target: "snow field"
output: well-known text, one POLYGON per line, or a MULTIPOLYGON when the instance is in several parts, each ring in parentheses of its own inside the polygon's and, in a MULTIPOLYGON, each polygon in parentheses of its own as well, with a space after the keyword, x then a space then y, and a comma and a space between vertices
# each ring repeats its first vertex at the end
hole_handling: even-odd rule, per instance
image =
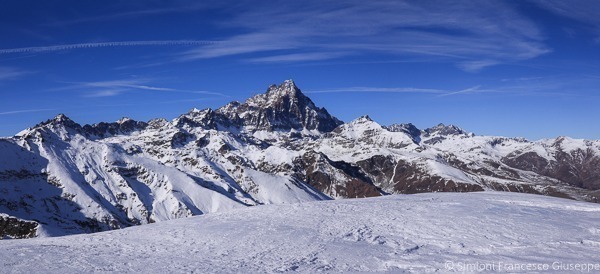
POLYGON ((469 264, 548 264, 551 268, 553 263, 568 264, 596 263, 600 261, 600 205, 535 195, 495 192, 472 193, 434 193, 411 195, 396 195, 374 198, 341 200, 258 206, 93 234, 22 240, 0 241, 0 264, 3 272, 48 272, 77 273, 95 271, 146 272, 254 273, 296 271, 304 272, 373 271, 444 272, 459 271, 469 264))

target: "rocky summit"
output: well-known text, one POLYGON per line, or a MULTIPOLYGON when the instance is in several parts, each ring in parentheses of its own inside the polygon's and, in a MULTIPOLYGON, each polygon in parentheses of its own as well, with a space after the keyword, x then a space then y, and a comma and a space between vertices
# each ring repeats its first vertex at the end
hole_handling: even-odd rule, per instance
POLYGON ((411 124, 381 125, 366 116, 344 124, 302 93, 293 81, 288 80, 279 85, 272 85, 266 91, 243 102, 232 102, 218 109, 195 109, 172 120, 156 119, 146 122, 124 118, 116 122, 82 126, 62 114, 0 141, 0 238, 19 238, 63 235, 107 230, 256 205, 377 196, 400 193, 494 191, 524 192, 594 202, 600 200, 600 141, 572 139, 568 137, 531 141, 525 139, 475 135, 453 125, 440 125, 422 130, 411 124))

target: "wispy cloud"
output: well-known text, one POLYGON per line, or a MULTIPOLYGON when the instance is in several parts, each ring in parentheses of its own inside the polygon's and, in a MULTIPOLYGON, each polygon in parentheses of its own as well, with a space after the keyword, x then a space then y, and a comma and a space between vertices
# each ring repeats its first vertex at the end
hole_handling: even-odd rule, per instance
POLYGON ((179 13, 192 12, 207 8, 211 8, 215 3, 211 1, 169 1, 170 6, 160 6, 164 3, 145 1, 143 3, 142 8, 135 6, 140 4, 135 1, 126 1, 113 6, 119 11, 93 16, 81 16, 83 17, 67 20, 63 20, 46 23, 46 25, 57 26, 65 26, 75 24, 90 22, 112 21, 116 20, 133 18, 145 16, 159 15, 173 13, 179 13))
POLYGON ((280 36, 278 33, 268 31, 263 33, 253 33, 235 36, 221 41, 219 44, 214 44, 184 52, 179 59, 182 61, 211 58, 250 53, 259 52, 280 50, 297 48, 301 46, 300 41, 294 41, 295 39, 294 35, 282 33, 280 36))
POLYGON ((0 49, 0 54, 29 53, 37 53, 59 51, 79 49, 109 47, 121 47, 144 46, 190 46, 211 45, 218 42, 212 41, 182 40, 164 40, 162 41, 128 41, 108 42, 86 43, 56 45, 33 47, 27 47, 4 49, 0 49))
POLYGON ((589 87, 597 87, 600 83, 600 77, 593 75, 586 75, 587 78, 575 77, 567 75, 557 75, 552 77, 524 77, 509 79, 501 79, 496 83, 491 83, 476 85, 462 89, 438 89, 426 88, 404 87, 344 87, 307 90, 303 92, 308 94, 331 93, 415 93, 427 95, 431 95, 435 97, 464 96, 472 96, 484 94, 500 94, 503 96, 564 96, 588 96, 597 92, 589 87))
POLYGON ((475 86, 469 88, 457 91, 441 94, 438 96, 442 97, 454 95, 461 94, 466 94, 479 92, 483 91, 479 88, 481 88, 481 86, 475 86))
POLYGON ((470 61, 462 62, 458 64, 459 67, 466 71, 472 72, 476 72, 481 70, 484 68, 495 65, 499 64, 499 61, 491 60, 478 60, 474 61, 470 61))
POLYGON ((482 89, 480 85, 475 86, 460 90, 431 89, 427 88, 401 87, 386 88, 378 87, 355 87, 335 88, 312 90, 304 91, 308 94, 315 93, 417 93, 437 95, 438 97, 442 97, 462 94, 463 95, 475 93, 492 92, 496 92, 495 90, 489 89, 482 89))
POLYGON ((135 80, 121 80, 107 81, 85 82, 64 82, 67 86, 51 89, 55 91, 63 91, 67 90, 84 92, 86 97, 102 97, 115 96, 127 92, 144 90, 148 91, 180 93, 212 95, 224 97, 230 97, 227 95, 219 92, 200 90, 192 90, 153 86, 148 84, 151 81, 144 79, 137 79, 135 80))
POLYGON ((503 82, 518 82, 531 81, 535 81, 547 78, 549 77, 543 76, 534 76, 532 77, 527 77, 509 78, 505 78, 500 80, 503 82))
POLYGON ((31 73, 31 72, 18 69, 10 67, 0 67, 0 81, 8 80, 12 80, 31 73))
POLYGON ((279 55, 270 56, 266 57, 253 58, 246 60, 254 63, 277 63, 294 62, 307 61, 324 60, 333 59, 349 55, 349 53, 339 52, 313 52, 311 53, 299 53, 279 55))
POLYGON ((259 62, 289 62, 311 60, 325 60, 350 55, 359 55, 381 54, 408 57, 435 57, 443 61, 456 63, 460 68, 469 71, 476 71, 490 66, 535 58, 550 51, 544 44, 544 38, 536 24, 523 16, 510 5, 500 1, 464 1, 459 4, 442 4, 435 1, 346 1, 340 2, 302 1, 302 3, 267 3, 244 2, 236 7, 233 17, 222 24, 222 28, 231 28, 243 31, 243 33, 221 39, 222 43, 203 46, 183 53, 180 60, 190 60, 256 53, 271 55, 249 60, 259 62), (336 57, 330 53, 344 52, 336 57))
POLYGON ((418 88, 406 87, 387 88, 377 87, 346 87, 344 88, 335 88, 312 90, 310 90, 303 92, 308 94, 315 93, 426 93, 441 94, 449 92, 445 90, 433 89, 418 88))
POLYGON ((530 0, 530 1, 547 10, 556 14, 579 22, 588 25, 595 34, 596 38, 593 41, 600 43, 600 17, 598 16, 600 13, 600 5, 597 0, 572 0, 568 1, 554 0, 530 0))
POLYGON ((26 110, 16 110, 12 111, 0 112, 0 115, 8 115, 25 113, 40 112, 49 111, 53 111, 57 109, 28 109, 26 110))
POLYGON ((596 93, 595 87, 600 86, 600 78, 595 78, 591 75, 584 77, 580 75, 554 75, 547 77, 523 77, 508 79, 501 79, 496 83, 488 83, 485 85, 478 85, 461 90, 448 92, 438 95, 438 97, 455 96, 471 96, 479 94, 500 94, 503 96, 520 96, 557 97, 585 97, 594 96, 596 93))
POLYGON ((146 5, 131 3, 119 3, 127 8, 122 9, 108 8, 109 13, 85 17, 55 23, 66 24, 108 20, 129 19, 134 17, 197 10, 219 11, 220 16, 206 19, 213 25, 223 30, 223 37, 216 37, 211 41, 183 40, 159 41, 124 41, 93 43, 83 43, 0 49, 0 54, 35 53, 103 47, 150 46, 193 46, 193 49, 185 49, 178 55, 162 62, 154 62, 146 65, 151 66, 180 61, 188 61, 239 55, 242 61, 257 63, 285 63, 328 60, 350 56, 359 58, 374 55, 398 58, 419 58, 452 63, 466 71, 475 72, 491 66, 522 61, 537 57, 551 51, 544 43, 545 38, 535 22, 528 19, 515 9, 515 5, 502 1, 469 1, 449 2, 400 0, 396 1, 326 1, 310 0, 298 2, 278 1, 259 2, 242 0, 235 3, 181 1, 168 5, 153 3, 146 5))

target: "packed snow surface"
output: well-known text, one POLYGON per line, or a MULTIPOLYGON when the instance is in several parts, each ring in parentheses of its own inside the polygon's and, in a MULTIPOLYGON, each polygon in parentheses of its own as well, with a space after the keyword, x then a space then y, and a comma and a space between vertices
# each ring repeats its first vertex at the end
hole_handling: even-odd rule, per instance
POLYGON ((473 271, 487 267, 491 270, 514 272, 514 267, 537 267, 566 272, 569 267, 593 267, 600 262, 600 205, 556 198, 516 193, 480 192, 476 193, 434 193, 411 195, 396 195, 374 198, 341 200, 258 206, 93 234, 83 234, 63 237, 0 241, 0 266, 3 272, 27 272, 38 271, 78 273, 94 271, 104 271, 152 273, 171 272, 194 272, 253 273, 289 271, 311 272, 364 271, 397 271, 422 272, 473 271))

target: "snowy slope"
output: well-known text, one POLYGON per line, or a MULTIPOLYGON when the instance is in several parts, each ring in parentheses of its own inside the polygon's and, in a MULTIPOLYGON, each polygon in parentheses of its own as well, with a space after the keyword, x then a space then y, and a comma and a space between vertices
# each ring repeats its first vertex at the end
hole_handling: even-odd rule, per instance
POLYGON ((0 241, 0 260, 3 272, 35 272, 40 271, 70 273, 109 271, 114 272, 143 272, 260 273, 288 271, 313 272, 366 271, 459 272, 487 265, 503 272, 514 272, 508 268, 524 264, 535 264, 548 269, 562 273, 567 272, 569 265, 600 262, 600 205, 537 195, 495 192, 472 193, 435 193, 412 195, 395 195, 384 197, 262 206, 194 217, 100 233, 48 238, 0 241))

